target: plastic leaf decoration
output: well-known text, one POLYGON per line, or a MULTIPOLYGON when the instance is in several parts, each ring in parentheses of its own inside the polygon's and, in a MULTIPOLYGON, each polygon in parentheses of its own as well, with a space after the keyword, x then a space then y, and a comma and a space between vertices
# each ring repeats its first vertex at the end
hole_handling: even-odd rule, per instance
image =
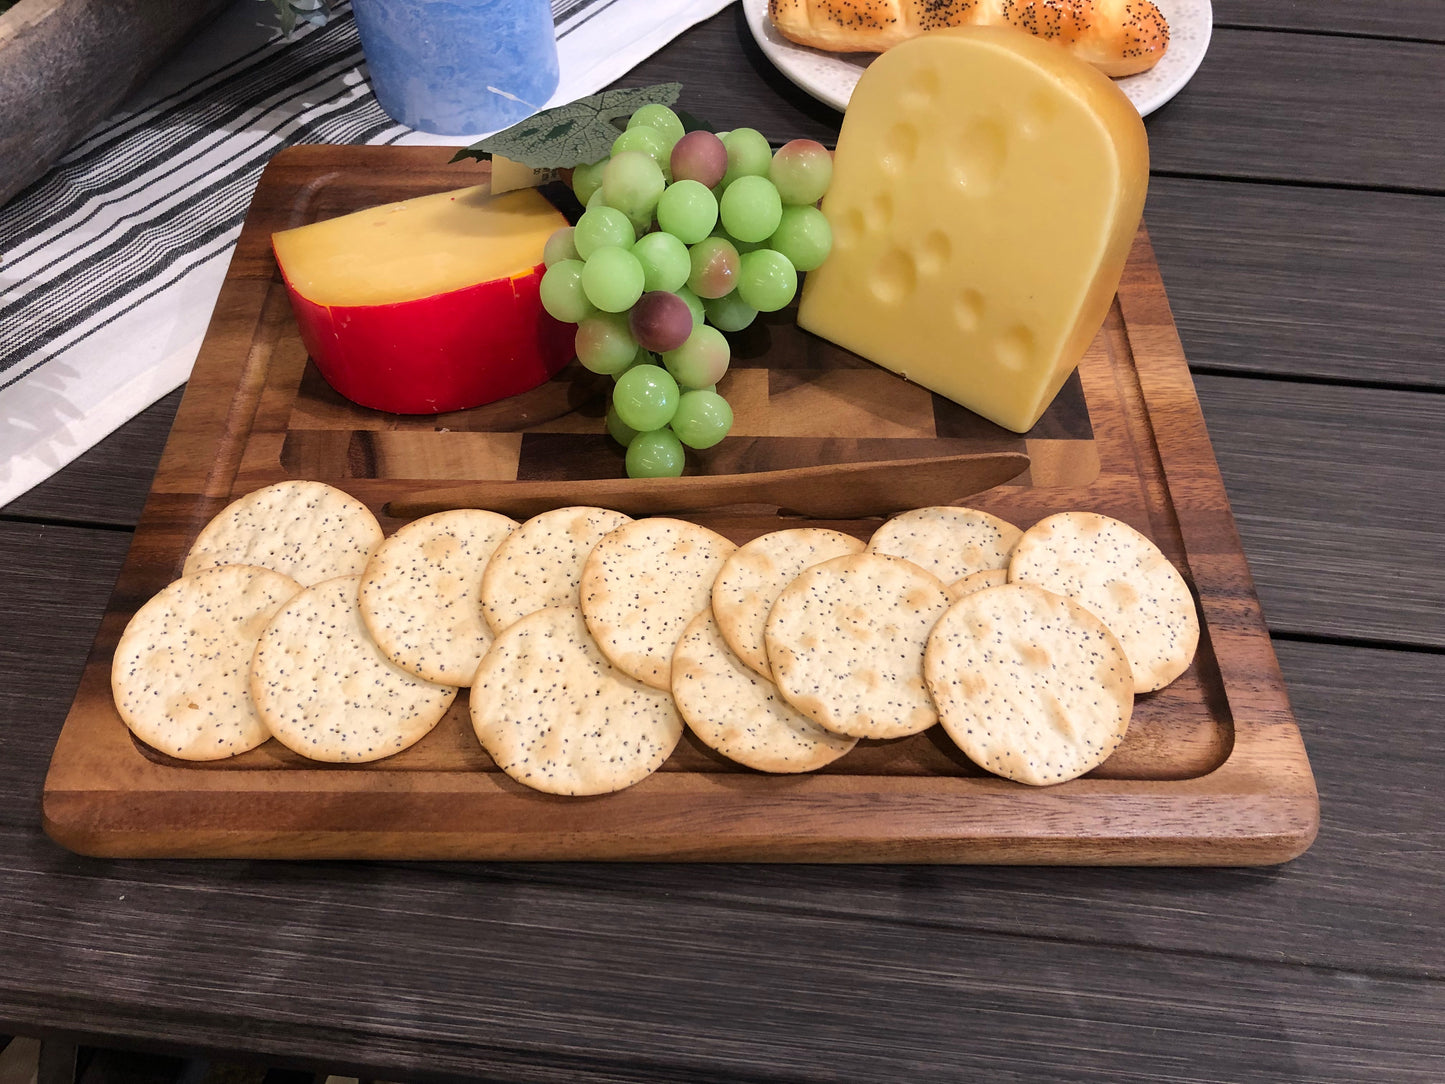
POLYGON ((673 106, 682 91, 681 83, 667 83, 644 87, 607 90, 555 108, 544 110, 457 153, 453 161, 469 158, 484 160, 495 154, 533 168, 564 168, 594 163, 608 156, 613 143, 625 126, 627 118, 643 105, 654 103, 673 106))
POLYGON ((327 20, 331 0, 270 0, 271 5, 276 11, 282 35, 287 38, 291 37, 298 24, 303 22, 322 26, 327 20))

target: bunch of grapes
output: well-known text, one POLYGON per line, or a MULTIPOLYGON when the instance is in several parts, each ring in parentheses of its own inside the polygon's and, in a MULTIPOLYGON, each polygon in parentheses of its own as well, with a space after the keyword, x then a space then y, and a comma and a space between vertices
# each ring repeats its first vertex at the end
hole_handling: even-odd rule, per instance
POLYGON ((544 250, 543 306, 557 319, 577 324, 576 351, 580 363, 591 371, 612 376, 615 382, 606 422, 609 433, 626 448, 626 471, 631 478, 680 476, 687 447, 706 450, 721 441, 733 425, 732 409, 715 388, 730 364, 730 347, 723 333, 744 330, 759 313, 786 308, 796 293, 798 272, 816 269, 828 255, 832 239, 828 222, 817 207, 831 180, 832 164, 827 149, 812 140, 793 140, 775 153, 755 129, 741 128, 719 136, 705 131, 687 132, 674 112, 661 104, 638 109, 604 161, 576 168, 571 184, 586 209, 576 224, 553 233, 544 250))

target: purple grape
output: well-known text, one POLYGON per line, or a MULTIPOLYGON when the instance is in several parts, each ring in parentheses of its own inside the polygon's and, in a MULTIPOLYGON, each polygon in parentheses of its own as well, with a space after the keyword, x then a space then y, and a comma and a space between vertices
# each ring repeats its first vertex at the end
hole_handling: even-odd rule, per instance
POLYGON ((674 350, 683 344, 693 332, 693 315, 687 303, 674 293, 659 290, 644 293, 632 308, 628 317, 630 330, 637 343, 647 350, 658 352, 674 350))
POLYGON ((727 168, 727 150, 721 140, 713 133, 699 130, 685 134, 672 148, 670 163, 673 180, 692 179, 711 189, 721 181, 727 168))

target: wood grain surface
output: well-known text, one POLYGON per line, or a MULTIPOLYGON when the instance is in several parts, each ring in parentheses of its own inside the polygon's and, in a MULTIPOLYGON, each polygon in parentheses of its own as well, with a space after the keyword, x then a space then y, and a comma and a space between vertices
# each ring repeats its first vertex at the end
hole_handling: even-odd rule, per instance
POLYGON ((1440 283, 1445 280, 1445 249, 1433 240, 1445 235, 1445 202, 1434 196, 1157 177, 1152 180, 1145 213, 1192 370, 1305 378, 1397 388, 1440 387, 1438 344, 1445 320, 1440 313, 1440 283), (1393 246, 1380 246, 1379 237, 1397 238, 1393 246))
POLYGON ((1164 174, 1297 181, 1440 193, 1443 188, 1436 150, 1445 136, 1445 112, 1425 107, 1439 81, 1439 45, 1345 37, 1221 29, 1213 35, 1207 55, 1188 90, 1163 107, 1149 125, 1151 168, 1164 174), (1302 157, 1299 148, 1319 144, 1322 152, 1302 157), (1197 138, 1198 130, 1210 131, 1210 139, 1197 138))
POLYGON ((1383 3, 1362 4, 1355 0, 1212 0, 1215 26, 1267 29, 1290 29, 1309 32, 1339 34, 1359 37, 1372 36, 1445 43, 1445 9, 1435 0, 1395 0, 1383 3))
POLYGON ((1242 535, 1259 555, 1251 565, 1272 627, 1281 631, 1445 648, 1445 580, 1439 573, 1445 562, 1445 397, 1435 394, 1199 376, 1196 383, 1226 479, 1242 472, 1257 474, 1261 461, 1292 464, 1271 479, 1258 478, 1235 511, 1242 535))
MULTIPOLYGON (((1215 0, 1217 43, 1245 24, 1266 61, 1204 82, 1221 53, 1213 49, 1195 83, 1148 121, 1151 138, 1210 176, 1155 176, 1148 221, 1187 356, 1208 371, 1200 396, 1321 795, 1321 836, 1302 858, 1275 869, 1085 869, 980 867, 89 861, 54 847, 38 827, 42 778, 177 403, 173 396, 0 517, 7 621, 0 622, 0 1030, 234 1056, 395 1080, 741 1081, 1052 1080, 1433 1082, 1445 1078, 1445 832, 1439 820, 1441 616, 1409 622, 1371 646, 1349 620, 1359 581, 1396 592, 1425 497, 1415 486, 1445 471, 1428 431, 1397 419, 1432 419, 1445 378, 1430 346, 1445 339, 1441 310, 1408 299, 1438 293, 1437 195, 1375 191, 1379 170, 1344 142, 1371 127, 1368 143, 1388 157, 1402 110, 1421 107, 1386 76, 1351 81, 1334 66, 1267 62, 1326 35, 1347 52, 1392 45, 1357 34, 1441 41, 1437 0, 1215 0), (1355 507, 1379 513, 1377 547, 1351 545, 1322 571, 1317 537, 1355 522, 1355 507), (1273 129, 1272 174, 1260 183, 1252 125, 1273 129), (1210 109, 1189 108, 1205 87, 1210 109)), ((685 105, 782 137, 836 132, 837 117, 766 67, 734 8, 697 27, 627 77, 629 84, 686 79, 685 105)), ((1440 141, 1421 151, 1436 178, 1445 172, 1440 141)))

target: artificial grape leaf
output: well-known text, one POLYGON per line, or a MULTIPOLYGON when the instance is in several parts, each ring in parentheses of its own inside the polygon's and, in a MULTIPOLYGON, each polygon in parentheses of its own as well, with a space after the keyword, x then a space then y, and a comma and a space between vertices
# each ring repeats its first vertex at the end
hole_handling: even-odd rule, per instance
POLYGON ((683 124, 685 132, 703 130, 716 133, 716 128, 711 123, 701 119, 684 110, 675 110, 679 119, 683 124))
POLYGON ((485 160, 496 154, 533 168, 564 168, 594 163, 606 157, 629 116, 643 105, 655 103, 671 106, 678 100, 682 87, 680 83, 668 83, 644 87, 607 90, 555 108, 544 110, 513 126, 486 138, 458 152, 453 161, 469 158, 485 160))
POLYGON ((323 25, 327 20, 331 0, 269 0, 276 11, 282 35, 289 39, 300 21, 316 25, 323 25))
POLYGON ((289 38, 295 29, 297 19, 295 11, 287 0, 271 0, 272 6, 276 9, 279 23, 283 36, 289 38))

